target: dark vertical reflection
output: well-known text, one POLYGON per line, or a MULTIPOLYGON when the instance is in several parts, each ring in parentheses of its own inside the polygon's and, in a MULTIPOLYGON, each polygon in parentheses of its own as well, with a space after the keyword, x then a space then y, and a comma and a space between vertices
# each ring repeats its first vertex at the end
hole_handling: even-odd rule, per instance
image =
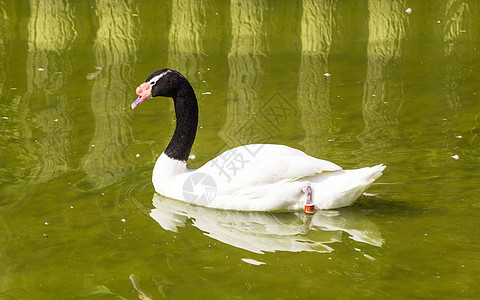
MULTIPOLYGON (((72 78, 72 60, 71 49, 76 37, 76 29, 73 20, 74 8, 65 1, 40 1, 32 0, 25 3, 14 1, 0 2, 0 71, 2 86, 0 93, 2 97, 1 117, 0 122, 0 167, 5 174, 7 185, 0 185, 0 245, 0 267, 3 275, 0 281, 0 294, 7 298, 26 298, 31 297, 24 279, 29 276, 25 275, 25 265, 30 265, 54 251, 48 248, 32 243, 35 229, 30 227, 31 213, 38 218, 45 216, 37 211, 49 193, 37 187, 47 186, 50 191, 50 184, 56 178, 61 178, 71 166, 70 144, 73 140, 72 113, 69 101, 67 84, 72 78), (42 183, 48 181, 48 185, 33 185, 33 183, 42 183), (19 65, 18 61, 19 57, 26 57, 19 65), (4 145, 9 150, 3 151, 4 145)), ((55 203, 49 204, 48 208, 52 213, 55 203)))
POLYGON ((448 109, 444 109, 444 122, 446 126, 439 127, 442 131, 443 139, 438 139, 438 148, 447 150, 447 155, 453 158, 450 162, 458 165, 456 160, 460 159, 459 164, 467 162, 467 168, 477 169, 478 165, 476 159, 470 160, 476 155, 464 155, 465 151, 470 147, 475 139, 477 125, 480 118, 480 113, 472 104, 476 93, 471 93, 472 87, 476 85, 473 73, 475 61, 472 57, 478 56, 478 36, 479 32, 475 22, 478 21, 478 2, 465 0, 450 0, 445 2, 443 9, 445 14, 443 28, 439 38, 443 40, 442 72, 443 76, 443 96, 445 100, 442 106, 448 105, 448 109), (474 126, 470 133, 466 133, 465 126, 467 119, 474 126), (468 139, 469 145, 464 142, 466 137, 468 139))
POLYGON ((4 90, 7 84, 7 68, 8 70, 7 63, 7 51, 8 45, 13 39, 13 35, 12 22, 8 13, 5 1, 0 1, 0 64, 0 95, 4 95, 5 91, 4 90))
POLYGON ((139 42, 136 38, 137 23, 135 1, 131 0, 118 1, 110 0, 97 0, 96 5, 96 13, 98 17, 98 27, 94 44, 95 55, 97 68, 102 70, 94 80, 91 95, 91 106, 95 121, 95 131, 90 143, 86 145, 89 149, 81 163, 81 167, 87 173, 86 178, 94 188, 101 188, 117 182, 126 177, 134 169, 133 160, 130 156, 135 154, 126 152, 128 145, 132 144, 132 137, 129 123, 129 116, 126 111, 131 101, 131 69, 136 60, 136 52, 139 42))
POLYGON ((327 141, 328 137, 334 130, 331 117, 330 98, 330 87, 331 79, 328 67, 328 58, 332 41, 333 12, 337 1, 327 1, 305 0, 303 3, 303 10, 301 22, 301 56, 299 76, 298 97, 302 125, 305 131, 305 138, 303 142, 306 152, 313 155, 322 153, 320 145, 327 141))
POLYGON ((209 16, 206 15, 208 1, 198 1, 190 0, 184 1, 178 0, 174 0, 172 4, 172 16, 171 25, 169 33, 169 67, 178 70, 191 80, 195 80, 201 68, 202 63, 205 56, 203 43, 207 32, 207 20, 209 16))
POLYGON ((230 7, 231 23, 231 45, 228 57, 228 63, 230 74, 228 84, 228 98, 226 122, 219 134, 228 147, 232 147, 253 142, 264 142, 268 132, 255 117, 258 106, 258 94, 262 83, 267 57, 268 47, 264 21, 264 15, 267 8, 267 2, 263 0, 245 1, 233 0, 230 7))
POLYGON ((21 124, 19 123, 20 103, 18 97, 12 100, 13 96, 10 85, 8 74, 12 74, 11 61, 13 53, 13 47, 16 33, 14 27, 16 19, 14 2, 0 0, 0 196, 0 268, 2 271, 2 275, 0 279, 0 294, 8 295, 13 285, 11 282, 12 275, 15 271, 16 267, 9 255, 8 250, 14 240, 13 235, 13 227, 7 223, 7 217, 13 215, 17 215, 17 213, 12 211, 12 207, 16 206, 20 201, 10 190, 10 185, 21 181, 25 167, 28 163, 28 159, 24 154, 21 136, 21 124))
POLYGON ((458 0, 448 0, 445 6, 445 20, 443 42, 444 40, 444 55, 446 59, 445 82, 444 86, 445 90, 445 95, 449 108, 453 110, 458 110, 462 108, 460 98, 457 92, 457 86, 462 83, 464 77, 465 65, 461 63, 463 57, 465 57, 472 48, 471 43, 474 31, 470 23, 473 14, 472 10, 474 5, 472 1, 458 0))
POLYGON ((31 142, 26 144, 27 152, 31 153, 33 162, 30 171, 30 179, 35 182, 43 182, 53 179, 69 168, 69 151, 72 129, 71 112, 65 90, 65 86, 71 75, 71 58, 68 52, 76 36, 73 20, 73 10, 70 4, 62 0, 46 1, 30 0, 30 17, 28 25, 28 50, 26 70, 26 81, 27 93, 21 106, 24 114, 29 114, 33 124, 23 132, 24 137, 31 138, 31 142))
POLYGON ((16 30, 18 16, 15 12, 19 5, 11 1, 1 0, 0 3, 0 182, 5 183, 7 182, 12 183, 23 179, 26 167, 29 163, 29 159, 24 148, 21 137, 23 125, 20 121, 21 113, 19 92, 13 74, 18 70, 16 67, 20 66, 14 58, 18 39, 18 33, 16 30))
POLYGON ((404 1, 398 1, 382 0, 380 1, 372 0, 368 2, 369 20, 369 31, 367 51, 368 64, 363 99, 363 115, 365 126, 362 137, 362 141, 367 143, 378 141, 382 141, 384 137, 388 137, 396 134, 397 116, 402 104, 403 98, 402 81, 399 80, 398 71, 402 56, 403 44, 405 37, 406 17, 404 1))

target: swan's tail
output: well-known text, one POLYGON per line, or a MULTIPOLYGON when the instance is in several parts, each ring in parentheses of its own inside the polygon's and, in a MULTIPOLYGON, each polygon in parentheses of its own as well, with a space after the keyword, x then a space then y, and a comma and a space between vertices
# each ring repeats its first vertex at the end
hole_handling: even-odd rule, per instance
POLYGON ((333 172, 330 174, 325 174, 326 178, 320 182, 315 186, 315 193, 320 193, 318 199, 314 194, 314 199, 316 198, 320 201, 315 201, 315 207, 319 209, 332 209, 351 205, 375 180, 381 176, 383 171, 387 167, 382 164, 375 166, 352 170, 346 170, 333 172))

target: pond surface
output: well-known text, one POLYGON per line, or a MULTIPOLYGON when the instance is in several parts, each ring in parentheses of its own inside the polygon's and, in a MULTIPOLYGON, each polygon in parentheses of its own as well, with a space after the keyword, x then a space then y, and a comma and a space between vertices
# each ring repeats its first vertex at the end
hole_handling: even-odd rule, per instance
POLYGON ((480 7, 476 1, 265 1, 115 1, 111 0, 83 1, 0 1, 0 270, 0 299, 131 299, 326 298, 474 298, 480 295, 479 187, 480 55, 480 7), (291 146, 349 169, 383 163, 388 166, 381 178, 352 207, 318 212, 309 218, 301 213, 249 213, 207 209, 156 196, 150 179, 155 160, 167 146, 175 125, 171 99, 154 99, 131 111, 136 87, 153 71, 167 67, 180 71, 190 80, 199 98, 200 123, 189 166, 195 169, 225 149, 248 143, 277 143, 291 146))

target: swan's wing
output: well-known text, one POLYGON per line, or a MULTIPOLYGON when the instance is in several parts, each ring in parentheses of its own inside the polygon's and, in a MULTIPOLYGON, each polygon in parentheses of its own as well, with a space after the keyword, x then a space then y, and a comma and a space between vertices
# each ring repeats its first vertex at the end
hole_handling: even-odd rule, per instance
POLYGON ((299 150, 282 145, 264 144, 255 144, 238 147, 226 151, 197 170, 199 172, 203 172, 211 176, 216 181, 217 186, 225 184, 234 189, 244 186, 248 186, 273 183, 283 180, 293 180, 304 177, 311 176, 327 171, 332 171, 341 170, 342 168, 335 164, 330 162, 312 157, 299 150))

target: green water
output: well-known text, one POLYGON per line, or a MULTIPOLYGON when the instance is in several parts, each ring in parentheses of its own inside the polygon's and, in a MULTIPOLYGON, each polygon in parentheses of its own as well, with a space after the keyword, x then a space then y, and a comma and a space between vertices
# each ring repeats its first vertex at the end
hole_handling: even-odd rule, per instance
POLYGON ((165 1, 16 1, 0 0, 0 299, 143 299, 314 298, 476 298, 480 296, 479 188, 480 54, 480 7, 476 1, 269 1, 165 1), (288 145, 351 169, 381 163, 388 165, 383 176, 352 207, 331 211, 320 211, 310 218, 298 213, 246 213, 210 210, 155 196, 150 179, 155 160, 167 145, 175 125, 171 100, 152 100, 131 111, 136 88, 154 70, 166 67, 177 69, 190 80, 199 98, 200 122, 190 167, 199 167, 221 151, 241 144, 269 142, 288 145))

